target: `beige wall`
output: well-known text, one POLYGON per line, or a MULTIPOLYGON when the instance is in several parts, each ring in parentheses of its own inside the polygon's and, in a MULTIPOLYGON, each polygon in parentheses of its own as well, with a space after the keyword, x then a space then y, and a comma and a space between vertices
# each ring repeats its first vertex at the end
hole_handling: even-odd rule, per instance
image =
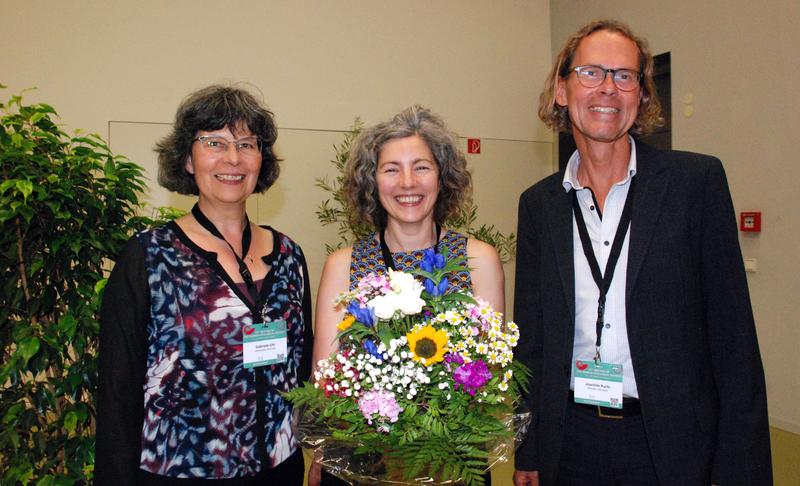
MULTIPOLYGON (((41 1, 0 0, 0 43, 3 47, 0 82, 10 87, 0 93, 3 98, 33 85, 40 89, 26 95, 28 100, 42 100, 56 106, 68 127, 80 127, 109 137, 112 148, 144 166, 153 180, 156 164, 152 151, 155 141, 168 131, 178 103, 190 91, 215 82, 245 82, 261 92, 279 122, 278 153, 285 159, 277 185, 247 205, 251 218, 286 232, 303 246, 308 260, 314 288, 325 256, 323 243, 335 241, 335 227, 321 228, 313 212, 326 194, 314 186, 315 178, 331 174, 332 146, 338 143, 357 115, 369 124, 385 119, 411 103, 428 105, 462 136, 483 139, 482 154, 468 157, 475 176, 475 194, 480 222, 492 223, 505 232, 516 231, 516 204, 521 190, 552 171, 552 137, 535 116, 536 89, 546 73, 550 50, 550 18, 548 1, 411 0, 405 2, 338 0, 244 0, 232 2, 143 0, 41 1)), ((151 182, 150 202, 188 208, 192 199, 171 196, 151 182)), ((513 265, 506 266, 508 290, 513 289, 513 265)))
POLYGON ((423 1, 390 2, 346 0, 316 1, 283 0, 222 2, 177 0, 167 2, 151 0, 132 2, 119 0, 47 1, 0 0, 3 54, 0 79, 14 91, 34 85, 40 88, 39 96, 57 104, 68 123, 105 133, 107 120, 171 122, 177 102, 191 90, 213 82, 246 81, 261 90, 283 128, 346 129, 357 114, 370 124, 413 102, 431 105, 462 135, 530 140, 550 139, 532 111, 535 95, 530 85, 542 76, 550 50, 549 6, 546 1, 423 1))
POLYGON ((583 1, 552 0, 551 7, 554 52, 559 50, 567 36, 588 20, 599 17, 614 17, 628 22, 635 31, 648 38, 654 53, 671 52, 672 72, 673 148, 708 153, 720 157, 725 165, 736 211, 762 211, 762 234, 742 236, 741 243, 744 257, 757 259, 758 271, 748 276, 767 381, 771 424, 800 434, 800 390, 797 386, 796 364, 800 342, 798 319, 800 312, 800 253, 796 250, 800 236, 800 217, 796 193, 800 175, 795 138, 800 131, 800 92, 797 74, 800 70, 800 58, 795 51, 800 43, 800 3, 795 0, 776 0, 761 3, 742 0, 696 1, 621 0, 583 1))

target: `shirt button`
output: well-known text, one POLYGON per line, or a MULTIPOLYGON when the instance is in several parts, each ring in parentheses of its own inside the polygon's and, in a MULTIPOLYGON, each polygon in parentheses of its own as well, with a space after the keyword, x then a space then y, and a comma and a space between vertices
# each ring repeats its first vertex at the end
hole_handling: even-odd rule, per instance
POLYGON ((609 244, 609 241, 605 241, 602 243, 606 246, 609 246, 610 242, 609 244))
POLYGON ((608 329, 612 326, 611 325, 610 323, 605 323, 605 326, 603 326, 607 329, 608 329))
POLYGON ((595 206, 593 205, 591 205, 589 209, 592 211, 596 210, 595 209, 595 206))

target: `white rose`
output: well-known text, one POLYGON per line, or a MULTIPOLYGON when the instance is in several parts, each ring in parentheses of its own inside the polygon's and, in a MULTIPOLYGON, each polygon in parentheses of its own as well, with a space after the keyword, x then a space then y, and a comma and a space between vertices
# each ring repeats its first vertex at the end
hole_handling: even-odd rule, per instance
POLYGON ((405 315, 413 315, 421 312, 424 302, 420 297, 423 290, 423 285, 410 274, 401 272, 396 272, 390 269, 389 274, 390 285, 396 297, 395 306, 399 310, 405 315))
POLYGON ((402 294, 407 293, 411 294, 419 287, 417 294, 420 294, 422 290, 422 285, 410 274, 402 272, 397 272, 389 268, 389 277, 390 285, 394 293, 402 294))
POLYGON ((376 317, 383 320, 391 319, 397 309, 395 299, 395 295, 390 293, 390 294, 378 296, 369 301, 367 305, 374 310, 376 317))
POLYGON ((419 295, 413 296, 402 295, 399 304, 399 309, 403 315, 414 315, 420 313, 425 303, 424 300, 419 297, 419 295))

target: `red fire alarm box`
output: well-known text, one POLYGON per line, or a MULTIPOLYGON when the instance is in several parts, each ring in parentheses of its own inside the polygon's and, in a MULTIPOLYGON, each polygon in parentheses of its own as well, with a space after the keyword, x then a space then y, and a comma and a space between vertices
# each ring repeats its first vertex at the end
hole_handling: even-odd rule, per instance
POLYGON ((740 231, 745 232, 761 232, 761 212, 740 212, 740 231))
POLYGON ((468 154, 481 154, 481 140, 477 138, 469 138, 467 142, 468 150, 468 154))

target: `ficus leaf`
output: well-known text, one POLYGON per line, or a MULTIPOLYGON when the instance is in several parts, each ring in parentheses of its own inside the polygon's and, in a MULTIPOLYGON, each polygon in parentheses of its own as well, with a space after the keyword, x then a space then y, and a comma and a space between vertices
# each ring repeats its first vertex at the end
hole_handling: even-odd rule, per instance
POLYGON ((65 314, 59 319, 58 324, 58 331, 64 334, 70 341, 74 335, 76 328, 77 322, 74 316, 70 314, 65 314))
POLYGON ((0 194, 5 193, 9 188, 14 187, 17 181, 17 180, 13 179, 9 179, 0 183, 0 194))
POLYGON ((7 425, 12 423, 16 420, 18 415, 23 411, 25 407, 23 403, 18 402, 12 405, 8 410, 4 416, 2 422, 7 425))
POLYGON ((17 190, 22 194, 25 199, 32 193, 33 189, 33 185, 31 181, 27 180, 17 180, 15 183, 17 190))
POLYGON ((54 486, 54 478, 53 476, 48 474, 40 479, 36 482, 36 486, 54 486))
POLYGON ((100 294, 107 284, 108 283, 108 279, 106 278, 102 278, 95 283, 94 288, 94 293, 96 294, 100 294))
POLYGON ((17 351, 23 360, 23 367, 39 350, 40 346, 40 342, 38 338, 32 336, 26 338, 19 342, 17 351))
POLYGON ((77 414, 73 411, 68 411, 64 418, 63 424, 68 433, 74 434, 78 422, 78 418, 77 414))

